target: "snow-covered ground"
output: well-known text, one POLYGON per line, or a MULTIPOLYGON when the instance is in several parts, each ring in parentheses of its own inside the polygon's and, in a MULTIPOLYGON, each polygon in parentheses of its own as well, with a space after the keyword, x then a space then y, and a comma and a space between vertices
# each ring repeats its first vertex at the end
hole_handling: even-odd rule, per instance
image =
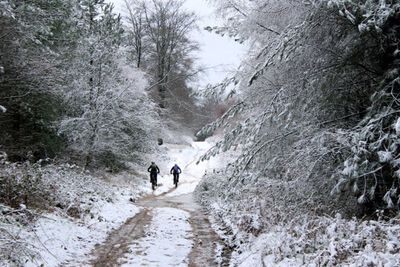
POLYGON ((308 266, 312 267, 323 266, 345 266, 349 267, 368 266, 378 266, 391 267, 400 266, 400 258, 399 254, 400 244, 400 227, 397 220, 391 221, 362 221, 355 219, 347 220, 338 215, 334 218, 326 217, 304 218, 287 225, 273 228, 267 232, 256 237, 252 236, 238 250, 233 253, 231 264, 242 267, 253 266, 274 266, 289 267, 308 266))
MULTIPOLYGON (((85 174, 79 174, 70 166, 59 168, 52 167, 46 174, 59 182, 57 186, 67 205, 79 207, 79 215, 74 218, 66 214, 66 208, 40 215, 38 220, 30 227, 14 226, 6 230, 19 236, 28 247, 36 253, 35 257, 27 256, 23 266, 89 266, 100 259, 95 249, 103 245, 108 250, 109 237, 116 233, 116 243, 109 244, 111 249, 115 246, 124 246, 114 263, 124 266, 187 266, 193 263, 193 250, 197 258, 202 256, 200 250, 206 250, 201 245, 198 233, 208 230, 209 223, 199 222, 204 228, 196 231, 192 212, 196 209, 190 195, 206 172, 212 173, 227 164, 230 157, 226 155, 196 164, 199 157, 213 145, 213 141, 193 142, 185 145, 167 144, 163 146, 165 160, 157 160, 161 170, 159 178, 160 186, 152 192, 145 168, 138 177, 112 177, 112 184, 97 180, 85 174), (135 228, 139 222, 141 227, 133 237, 126 238, 126 247, 119 238, 124 232, 119 230, 125 226, 129 228, 131 223, 135 228), (172 175, 168 172, 176 162, 181 168, 180 182, 176 190, 172 182, 172 175), (136 200, 143 194, 148 204, 136 200), (142 219, 129 221, 137 216, 142 219), (71 174, 76 174, 73 180, 71 174)), ((229 257, 231 266, 335 266, 400 266, 400 228, 397 221, 386 222, 347 220, 339 216, 335 218, 326 217, 300 218, 289 225, 276 226, 255 235, 237 228, 238 216, 226 210, 223 201, 210 199, 211 210, 216 219, 211 219, 213 229, 234 249, 229 257)), ((213 265, 217 261, 218 251, 222 253, 224 246, 211 236, 208 253, 214 258, 213 265)), ((3 262, 3 266, 15 266, 8 262, 3 262)))
MULTIPOLYGON (((57 210, 41 215, 32 227, 12 226, 8 231, 19 235, 30 248, 38 254, 34 257, 27 257, 24 266, 87 266, 97 259, 96 246, 107 246, 107 238, 128 223, 130 219, 145 213, 147 217, 141 221, 141 229, 135 238, 129 238, 126 248, 117 259, 121 266, 187 266, 191 264, 192 253, 200 244, 195 231, 189 197, 206 172, 212 172, 228 163, 229 156, 221 156, 196 165, 197 159, 213 145, 212 141, 181 145, 175 144, 167 144, 163 147, 166 160, 157 162, 161 170, 159 180, 160 186, 153 192, 147 177, 130 177, 126 179, 113 179, 114 185, 103 182, 94 182, 87 174, 79 175, 72 181, 70 167, 50 170, 47 176, 56 176, 56 180, 65 179, 58 186, 64 195, 59 198, 79 207, 79 215, 76 219, 66 215, 67 208, 57 210), (177 190, 172 183, 172 175, 168 172, 176 162, 181 168, 182 172, 177 190), (148 203, 134 202, 139 196, 139 192, 146 195, 148 203), (120 180, 134 180, 132 184, 114 184, 120 180)), ((226 202, 214 197, 208 199, 211 211, 216 219, 211 220, 215 231, 234 248, 230 257, 231 266, 373 266, 400 266, 400 228, 396 219, 389 221, 363 221, 355 219, 349 220, 338 217, 302 217, 288 224, 271 227, 256 234, 250 233, 237 226, 240 219, 234 210, 228 210, 226 202)), ((217 250, 223 251, 223 246, 211 241, 213 248, 209 252, 217 256, 217 250)), ((122 245, 117 236, 117 242, 111 246, 122 245)), ((133 224, 140 222, 133 220, 133 224)))
MULTIPOLYGON (((205 247, 201 244, 203 237, 197 236, 200 232, 208 231, 209 223, 199 222, 203 228, 196 231, 194 222, 193 211, 197 209, 190 195, 206 172, 212 173, 227 164, 230 157, 226 155, 196 164, 199 157, 213 145, 213 141, 194 142, 183 145, 167 144, 163 146, 165 160, 157 160, 161 170, 159 178, 160 186, 152 192, 145 168, 138 177, 111 177, 112 184, 97 180, 87 174, 80 174, 70 166, 58 168, 52 167, 46 173, 46 177, 59 181, 57 187, 63 200, 70 206, 79 208, 79 212, 75 218, 66 215, 69 207, 42 214, 34 224, 28 227, 21 225, 6 229, 10 232, 19 236, 36 255, 29 253, 23 266, 89 266, 101 259, 95 249, 102 246, 107 249, 119 246, 124 246, 113 260, 121 266, 187 266, 193 263, 193 250, 197 261, 205 247), (172 175, 168 172, 176 162, 181 168, 182 172, 177 190, 172 183, 172 175), (124 227, 136 226, 141 224, 136 233, 122 242, 119 238, 124 232, 119 230, 124 227), (114 233, 116 237, 116 243, 106 244, 114 233), (136 201, 141 195, 145 195, 144 200, 136 201)), ((225 210, 224 202, 215 198, 210 200, 211 210, 216 219, 211 219, 213 229, 234 249, 229 257, 231 266, 335 266, 400 266, 400 228, 397 221, 371 221, 349 220, 339 217, 305 217, 286 225, 272 227, 258 234, 249 233, 237 227, 238 217, 230 211, 225 210)), ((210 247, 207 253, 214 257, 212 264, 217 263, 218 251, 223 254, 224 246, 216 241, 215 236, 209 236, 210 247)), ((2 266, 15 266, 10 262, 4 262, 2 266)), ((224 257, 220 256, 220 264, 224 257)))
POLYGON ((119 191, 115 198, 112 202, 100 201, 96 203, 96 207, 92 212, 97 215, 87 220, 79 220, 66 217, 56 213, 46 214, 38 220, 32 228, 22 234, 22 237, 39 249, 40 257, 34 259, 30 262, 26 262, 26 266, 54 266, 74 264, 72 263, 90 253, 90 252, 96 244, 101 243, 105 240, 110 230, 118 227, 128 219, 138 213, 140 209, 130 203, 129 198, 132 196, 126 192, 119 191))
POLYGON ((188 266, 188 258, 193 242, 191 239, 192 235, 191 231, 191 227, 188 221, 189 217, 189 213, 179 209, 169 208, 157 208, 153 210, 153 218, 150 224, 146 230, 146 236, 138 240, 134 241, 130 248, 130 252, 126 256, 128 262, 122 265, 126 267, 153 266, 161 267, 166 266, 188 266))
MULTIPOLYGON (((136 187, 132 183, 118 184, 119 179, 114 179, 113 185, 102 182, 97 185, 94 178, 89 185, 83 181, 88 178, 84 175, 77 177, 70 177, 69 167, 51 170, 48 176, 55 176, 63 181, 58 183, 57 187, 61 195, 60 199, 67 199, 76 205, 79 212, 75 218, 66 215, 65 210, 56 209, 52 212, 42 214, 33 225, 16 229, 20 237, 28 244, 37 255, 28 258, 24 266, 87 266, 93 259, 93 251, 95 247, 105 242, 110 233, 121 226, 129 219, 144 210, 134 203, 140 194, 156 198, 161 197, 173 197, 192 193, 206 171, 211 170, 219 165, 218 160, 213 160, 196 164, 199 157, 212 146, 212 142, 193 142, 189 144, 165 144, 163 148, 165 152, 164 161, 155 162, 160 166, 161 172, 158 181, 160 185, 155 191, 151 190, 150 185, 144 177, 121 179, 125 181, 136 180, 136 187), (174 190, 173 179, 169 171, 176 162, 182 169, 178 188, 174 190)), ((151 220, 145 228, 147 235, 137 240, 133 240, 130 246, 130 253, 124 255, 122 263, 126 266, 141 266, 145 264, 152 266, 187 266, 189 261, 188 257, 193 245, 191 225, 188 221, 190 216, 187 211, 177 208, 156 207, 151 209, 151 220)))
MULTIPOLYGON (((242 267, 283 266, 295 267, 300 266, 347 266, 351 267, 366 266, 380 266, 389 267, 400 266, 400 220, 399 216, 390 219, 383 216, 378 220, 366 220, 354 218, 343 218, 339 213, 334 216, 305 213, 289 220, 261 225, 262 223, 276 220, 277 215, 269 211, 268 205, 263 206, 251 205, 253 200, 257 200, 257 193, 247 191, 235 191, 242 198, 226 197, 223 175, 222 171, 216 175, 204 178, 196 193, 202 201, 214 218, 213 223, 215 230, 233 249, 230 259, 230 266, 238 266, 242 267), (260 210, 264 212, 265 216, 260 216, 260 210)), ((265 190, 260 193, 269 193, 265 190)))

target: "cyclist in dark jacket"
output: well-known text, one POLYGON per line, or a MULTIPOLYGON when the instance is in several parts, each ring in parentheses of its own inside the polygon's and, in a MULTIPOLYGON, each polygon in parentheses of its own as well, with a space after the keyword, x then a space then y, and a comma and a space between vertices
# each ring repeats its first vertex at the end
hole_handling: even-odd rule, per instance
POLYGON ((179 181, 179 175, 181 172, 181 171, 180 167, 176 164, 171 168, 170 173, 173 174, 173 179, 175 187, 177 187, 177 185, 179 181))
POLYGON ((155 185, 157 185, 157 174, 161 172, 160 171, 158 167, 155 163, 156 162, 152 162, 148 169, 148 172, 150 172, 150 181, 152 184, 153 191, 155 189, 155 185))

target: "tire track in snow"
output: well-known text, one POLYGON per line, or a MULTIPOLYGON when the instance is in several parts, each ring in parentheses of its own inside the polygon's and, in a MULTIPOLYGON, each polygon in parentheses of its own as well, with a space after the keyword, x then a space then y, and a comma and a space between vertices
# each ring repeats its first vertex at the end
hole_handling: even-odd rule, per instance
POLYGON ((145 227, 151 220, 151 214, 148 209, 144 209, 135 216, 129 219, 119 228, 113 231, 106 240, 103 244, 96 248, 93 252, 94 260, 90 264, 91 266, 98 267, 120 266, 121 264, 120 260, 125 253, 129 252, 129 247, 132 242, 132 240, 136 240, 144 236, 145 231, 145 227))
POLYGON ((146 227, 146 235, 140 239, 133 242, 129 250, 130 252, 125 255, 127 259, 126 263, 121 266, 125 267, 132 267, 151 266, 156 267, 173 266, 186 267, 188 264, 188 256, 191 250, 193 242, 192 239, 192 231, 189 221, 188 223, 189 213, 180 209, 165 207, 160 208, 155 208, 151 211, 153 212, 151 224, 146 227))
MULTIPOLYGON (((193 242, 191 250, 188 256, 188 262, 186 266, 192 267, 215 266, 228 266, 230 255, 224 248, 224 244, 212 228, 207 216, 202 209, 194 200, 192 194, 174 195, 172 190, 172 192, 165 194, 161 197, 150 197, 142 199, 137 203, 141 206, 147 208, 172 208, 184 211, 190 214, 188 221, 191 227, 191 238, 193 242), (217 255, 217 250, 220 249, 218 253, 220 255, 217 255), (217 263, 217 257, 219 258, 217 263)), ((167 267, 171 265, 163 265, 167 267)))

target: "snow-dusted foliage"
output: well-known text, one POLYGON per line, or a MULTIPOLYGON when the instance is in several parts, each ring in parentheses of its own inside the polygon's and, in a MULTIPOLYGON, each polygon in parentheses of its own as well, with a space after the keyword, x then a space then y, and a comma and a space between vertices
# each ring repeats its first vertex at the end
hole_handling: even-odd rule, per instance
MULTIPOLYGON (((245 29, 243 36, 254 43, 250 58, 242 65, 247 66, 239 75, 242 100, 218 120, 208 126, 199 133, 212 132, 218 127, 226 126, 225 138, 205 155, 204 159, 233 147, 241 149, 242 153, 227 172, 226 187, 227 195, 236 190, 265 190, 266 194, 274 196, 276 202, 269 209, 288 207, 286 213, 300 213, 314 208, 321 212, 342 210, 352 213, 356 202, 384 208, 382 204, 385 193, 392 187, 393 204, 397 202, 397 190, 396 163, 398 148, 396 135, 397 111, 398 69, 397 60, 399 4, 373 1, 313 1, 301 8, 300 16, 292 16, 292 10, 285 12, 287 5, 300 4, 295 1, 255 1, 244 6, 242 1, 221 1, 222 10, 233 12, 226 27, 232 27, 240 33, 245 29), (260 26, 265 15, 265 21, 276 20, 278 35, 260 26), (351 192, 351 187, 357 198, 352 198, 351 194, 339 197, 339 201, 330 196, 330 192, 351 192), (248 31, 251 22, 256 32, 248 31), (241 117, 231 118, 238 110, 241 117)), ((254 202, 262 202, 264 197, 254 202)))
POLYGON ((13 209, 7 206, 0 204, 0 251, 0 264, 3 266, 23 266, 25 262, 26 258, 34 257, 36 253, 33 246, 27 242, 24 241, 20 236, 20 229, 30 222, 31 222, 35 215, 34 215, 23 207, 17 209, 13 209))
POLYGON ((349 1, 328 1, 330 5, 334 4, 339 8, 340 15, 345 17, 359 29, 361 35, 376 34, 379 39, 382 56, 380 74, 377 78, 374 85, 375 89, 370 98, 371 103, 367 110, 366 115, 355 128, 347 129, 344 133, 347 139, 345 146, 351 151, 349 156, 344 162, 341 173, 341 178, 335 188, 334 192, 359 188, 358 204, 369 204, 379 208, 399 209, 400 205, 398 163, 399 151, 398 123, 399 113, 398 97, 400 87, 399 78, 400 67, 398 50, 400 42, 399 33, 400 3, 381 1, 365 1, 361 6, 349 1))
POLYGON ((32 166, 28 163, 20 164, 12 163, 8 162, 5 153, 0 156, 0 249, 0 265, 8 263, 8 265, 13 264, 17 266, 23 266, 25 258, 33 257, 35 255, 34 248, 29 242, 25 242, 20 236, 20 229, 32 222, 38 215, 31 210, 27 209, 27 205, 33 208, 47 208, 49 204, 49 196, 50 190, 49 186, 44 183, 41 175, 38 170, 38 166, 32 166))
POLYGON ((288 199, 288 192, 295 192, 296 188, 287 183, 282 183, 272 180, 266 180, 256 184, 245 184, 227 192, 226 173, 218 172, 206 174, 197 190, 197 199, 208 208, 215 220, 216 230, 233 251, 230 263, 233 266, 333 266, 341 265, 350 266, 396 266, 400 263, 400 259, 398 255, 400 246, 400 230, 398 218, 388 219, 383 211, 377 212, 376 216, 378 220, 348 219, 338 214, 331 216, 317 214, 322 213, 319 204, 315 201, 309 208, 308 212, 297 216, 291 216, 290 210, 301 206, 302 196, 297 194, 288 199), (287 206, 283 207, 279 204, 284 200, 279 194, 286 196, 287 206))
MULTIPOLYGON (((47 251, 49 258, 54 259, 54 254, 50 251, 64 250, 63 246, 59 248, 52 247, 46 248, 46 244, 41 243, 43 238, 50 239, 47 234, 54 229, 44 229, 43 236, 37 236, 38 229, 32 228, 38 220, 44 220, 50 228, 54 223, 55 231, 61 233, 60 238, 66 238, 61 225, 63 220, 69 224, 91 225, 96 224, 98 228, 105 227, 100 224, 107 225, 107 220, 113 220, 123 222, 129 214, 115 214, 113 218, 109 219, 110 214, 103 212, 107 208, 112 209, 114 204, 124 195, 124 203, 118 204, 128 212, 127 202, 128 198, 136 198, 142 187, 144 180, 139 177, 134 177, 127 172, 118 177, 114 176, 107 177, 103 180, 90 174, 82 168, 72 164, 55 164, 44 161, 35 164, 25 163, 11 163, 3 159, 0 163, 0 202, 6 205, 0 204, 0 265, 11 266, 26 266, 26 261, 32 261, 36 267, 42 260, 39 252, 47 251), (53 214, 44 215, 43 211, 53 214)), ((98 232, 98 238, 104 238, 105 233, 98 232)), ((87 233, 94 230, 87 229, 87 233)), ((67 228, 73 227, 67 224, 67 228)), ((70 250, 74 248, 66 248, 70 250)))
POLYGON ((83 1, 81 8, 76 10, 77 16, 82 17, 81 23, 75 31, 81 33, 72 51, 71 66, 67 69, 68 79, 72 81, 64 87, 63 98, 69 109, 60 124, 59 133, 68 137, 71 150, 80 155, 86 167, 96 161, 98 165, 105 165, 113 170, 117 170, 124 166, 123 162, 138 161, 141 156, 151 150, 151 145, 149 141, 153 136, 154 129, 159 125, 154 105, 146 94, 147 80, 143 72, 129 64, 126 51, 121 45, 123 34, 122 24, 119 17, 113 13, 112 6, 103 2, 96 3, 89 1, 83 1))
POLYGON ((35 158, 53 156, 59 149, 59 141, 55 131, 52 127, 52 123, 57 115, 59 106, 57 97, 54 93, 60 89, 60 82, 63 76, 60 72, 61 63, 57 49, 64 39, 60 38, 58 27, 53 27, 65 18, 65 12, 70 6, 70 1, 20 1, 9 0, 0 2, 0 91, 1 105, 6 108, 8 112, 0 112, 0 141, 1 149, 7 151, 10 157, 18 159, 25 158, 29 151, 35 154, 35 158))
POLYGON ((147 85, 145 74, 133 67, 127 59, 126 49, 121 46, 124 37, 120 17, 114 13, 113 6, 102 0, 96 1, 77 0, 21 1, 8 0, 0 2, 0 49, 0 96, 1 100, 0 113, 0 142, 1 150, 6 151, 12 161, 28 160, 28 154, 34 154, 30 160, 36 161, 41 158, 54 157, 65 151, 84 166, 95 160, 100 160, 99 165, 111 167, 123 167, 121 163, 127 161, 137 161, 138 156, 152 147, 148 141, 153 137, 150 133, 158 124, 158 116, 154 110, 154 106, 145 92, 147 85))
POLYGON ((0 15, 4 16, 8 16, 9 17, 13 16, 13 14, 12 9, 10 5, 10 2, 6 0, 2 0, 1 2, 0 0, 0 13, 1 11, 0 15))
MULTIPOLYGON (((214 215, 235 232, 248 236, 257 236, 271 230, 270 234, 274 235, 274 227, 286 223, 283 229, 288 235, 280 236, 275 249, 266 243, 260 247, 269 247, 265 253, 274 258, 274 262, 285 266, 284 258, 295 257, 284 252, 288 246, 294 251, 297 244, 304 245, 290 226, 305 227, 312 219, 303 223, 299 218, 305 214, 315 216, 327 228, 333 221, 320 216, 340 212, 346 216, 367 214, 377 216, 375 211, 390 208, 389 216, 397 215, 399 191, 398 164, 399 153, 398 126, 399 66, 400 3, 393 1, 308 1, 305 6, 298 1, 222 1, 220 5, 228 19, 226 26, 253 44, 249 57, 243 64, 243 69, 238 75, 241 98, 237 105, 218 120, 204 128, 201 133, 214 131, 219 127, 225 127, 224 138, 202 158, 206 159, 220 152, 234 148, 241 152, 235 163, 231 164, 220 174, 207 176, 197 189, 198 195, 202 202, 212 210, 214 215), (299 16, 294 16, 287 5, 301 5, 299 16), (240 116, 229 117, 235 114, 235 109, 240 110, 240 116), (278 23, 262 24, 275 19, 278 23)), ((346 261, 347 257, 360 257, 350 261, 362 265, 372 262, 389 264, 397 263, 398 258, 393 256, 394 261, 383 259, 388 250, 377 250, 383 253, 376 259, 367 260, 367 250, 357 256, 353 251, 336 252, 328 248, 345 246, 344 240, 334 244, 322 239, 324 243, 309 259, 307 253, 304 260, 292 262, 294 266, 311 263, 332 265, 346 261)), ((343 220, 344 229, 352 222, 367 231, 367 223, 343 220)), ((380 223, 376 223, 387 231, 392 228, 380 223)), ((363 242, 370 237, 366 235, 360 238, 363 242)), ((353 235, 349 228, 345 235, 353 235)), ((255 266, 263 264, 259 260, 255 266)))
MULTIPOLYGON (((107 71, 103 65, 103 79, 100 87, 95 87, 94 92, 87 87, 88 74, 84 75, 74 81, 65 93, 68 104, 75 104, 75 112, 61 121, 60 132, 67 135, 74 151, 93 157, 109 154, 114 156, 123 161, 141 161, 143 156, 151 151, 152 146, 149 142, 151 138, 155 141, 154 130, 159 125, 158 118, 154 105, 150 100, 146 93, 147 82, 144 73, 137 69, 129 67, 120 57, 120 63, 114 62, 114 69, 107 71)), ((79 59, 77 69, 84 73, 84 63, 79 59)))

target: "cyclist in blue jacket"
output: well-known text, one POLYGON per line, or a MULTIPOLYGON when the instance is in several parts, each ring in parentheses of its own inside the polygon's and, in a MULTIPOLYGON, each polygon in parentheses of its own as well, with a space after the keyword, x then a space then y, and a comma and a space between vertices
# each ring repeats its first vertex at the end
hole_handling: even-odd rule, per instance
POLYGON ((176 164, 171 168, 170 173, 171 174, 173 174, 173 180, 175 187, 177 187, 179 180, 179 175, 181 172, 181 171, 180 167, 176 164))

